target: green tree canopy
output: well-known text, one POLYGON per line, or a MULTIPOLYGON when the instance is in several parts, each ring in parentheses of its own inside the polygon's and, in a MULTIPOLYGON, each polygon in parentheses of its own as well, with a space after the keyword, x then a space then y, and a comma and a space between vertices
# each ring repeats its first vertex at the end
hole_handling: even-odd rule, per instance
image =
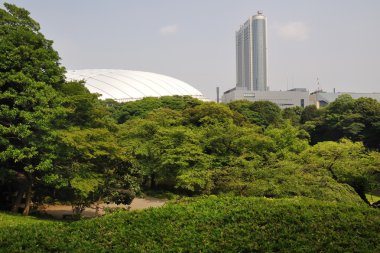
POLYGON ((255 123, 259 125, 266 126, 268 126, 272 124, 276 125, 282 122, 281 109, 275 103, 268 101, 257 101, 252 104, 251 109, 251 110, 255 112, 259 115, 258 116, 255 123))
POLYGON ((147 97, 141 100, 129 102, 118 104, 112 104, 112 111, 114 116, 118 123, 123 123, 129 119, 138 118, 142 118, 150 112, 156 109, 162 108, 166 108, 179 111, 183 110, 187 108, 191 108, 196 106, 202 104, 202 101, 192 97, 188 96, 164 96, 159 98, 151 97, 147 97))
POLYGON ((334 180, 339 183, 347 184, 351 186, 362 200, 369 204, 365 194, 375 189, 379 189, 379 171, 378 166, 380 162, 379 157, 377 152, 372 152, 368 153, 361 142, 352 142, 346 139, 343 139, 339 142, 321 142, 307 150, 301 154, 302 161, 299 162, 308 164, 308 169, 314 173, 328 175, 334 180))
POLYGON ((282 117, 281 110, 278 105, 272 102, 268 101, 260 101, 252 102, 245 100, 237 100, 239 101, 234 101, 228 104, 231 110, 238 112, 244 116, 250 123, 255 124, 266 127, 272 124, 276 125, 282 123, 282 117))
POLYGON ((24 213, 28 215, 29 207, 32 196, 32 190, 34 186, 42 181, 43 175, 53 170, 52 161, 54 155, 51 151, 54 141, 54 135, 52 131, 56 119, 66 112, 61 106, 61 99, 59 94, 54 88, 60 87, 64 81, 64 68, 59 65, 59 57, 57 52, 53 50, 51 41, 47 40, 39 31, 39 24, 29 17, 29 12, 14 5, 4 3, 5 9, 0 9, 0 132, 0 168, 2 175, 7 175, 10 180, 15 182, 16 187, 10 190, 9 194, 16 192, 16 197, 7 201, 12 203, 12 209, 16 212, 24 195, 25 195, 24 213))
POLYGON ((53 42, 46 39, 40 31, 40 27, 38 23, 31 18, 28 11, 11 4, 4 3, 5 9, 0 9, 0 35, 1 39, 0 46, 0 79, 4 86, 11 85, 12 75, 21 74, 32 80, 50 85, 56 88, 63 83, 65 70, 59 63, 60 58, 58 54, 52 47, 53 42))
POLYGON ((300 121, 303 124, 307 122, 307 121, 314 120, 319 117, 321 113, 320 113, 321 111, 317 109, 318 108, 314 105, 309 105, 304 108, 301 114, 300 121))
POLYGON ((198 126, 210 124, 226 123, 233 122, 238 123, 235 119, 235 114, 226 106, 222 104, 212 103, 204 103, 200 105, 193 108, 188 108, 183 112, 186 122, 193 125, 198 126))
POLYGON ((292 107, 286 108, 282 110, 282 115, 283 119, 288 120, 294 125, 299 125, 301 122, 301 117, 304 110, 305 109, 299 106, 295 106, 297 107, 292 107))
POLYGON ((331 103, 323 109, 317 110, 311 107, 306 107, 301 118, 301 122, 305 123, 304 128, 308 130, 311 136, 311 140, 313 144, 322 141, 337 141, 344 137, 354 141, 362 141, 366 147, 373 149, 380 149, 380 103, 372 98, 364 98, 354 99, 349 95, 345 94, 338 97, 335 101, 331 103))

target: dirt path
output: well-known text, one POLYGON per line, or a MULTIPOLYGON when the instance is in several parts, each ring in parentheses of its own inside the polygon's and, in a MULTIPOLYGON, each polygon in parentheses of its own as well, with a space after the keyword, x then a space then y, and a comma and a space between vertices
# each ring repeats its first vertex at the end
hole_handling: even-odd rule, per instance
MULTIPOLYGON (((147 197, 145 198, 135 198, 129 206, 131 210, 137 210, 149 208, 154 207, 158 207, 163 206, 166 202, 166 200, 159 199, 155 198, 147 197)), ((61 219, 66 215, 68 216, 72 215, 72 207, 69 205, 46 205, 43 210, 43 211, 52 216, 61 219)), ((104 208, 128 208, 124 205, 108 204, 101 204, 99 211, 100 216, 104 214, 104 208)), ((90 207, 85 209, 82 213, 83 217, 95 217, 95 212, 96 210, 94 205, 90 207)))

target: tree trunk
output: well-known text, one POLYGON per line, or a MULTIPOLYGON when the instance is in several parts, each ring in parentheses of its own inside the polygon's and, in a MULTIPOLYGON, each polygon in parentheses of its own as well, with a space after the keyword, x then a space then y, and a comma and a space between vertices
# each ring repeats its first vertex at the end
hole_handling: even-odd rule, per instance
POLYGON ((72 206, 73 215, 72 217, 77 220, 79 220, 81 217, 83 211, 85 210, 86 206, 84 203, 79 202, 73 205, 72 206))
POLYGON ((24 217, 25 216, 29 215, 30 207, 32 196, 32 182, 29 178, 28 182, 29 180, 26 193, 25 207, 23 213, 24 217))
POLYGON ((335 173, 333 169, 332 168, 334 164, 336 159, 335 159, 333 163, 331 164, 330 165, 327 169, 331 174, 333 179, 336 181, 338 180, 338 178, 335 173))
POLYGON ((100 196, 99 198, 95 203, 95 215, 96 217, 101 216, 100 211, 100 203, 102 202, 102 198, 100 196))
POLYGON ((21 203, 23 195, 24 195, 24 192, 21 188, 17 193, 17 195, 12 207, 11 212, 17 213, 18 211, 18 209, 21 203))
POLYGON ((25 174, 21 172, 17 172, 16 176, 15 180, 16 179, 15 183, 17 184, 17 193, 16 198, 12 204, 12 206, 11 211, 17 213, 19 209, 24 195, 26 191, 27 181, 28 183, 27 178, 25 174))
POLYGON ((156 189, 157 187, 156 176, 153 172, 153 174, 151 174, 150 183, 150 188, 152 189, 156 189))
POLYGON ((363 201, 370 206, 371 206, 371 204, 368 200, 364 192, 360 190, 354 188, 355 190, 363 201))

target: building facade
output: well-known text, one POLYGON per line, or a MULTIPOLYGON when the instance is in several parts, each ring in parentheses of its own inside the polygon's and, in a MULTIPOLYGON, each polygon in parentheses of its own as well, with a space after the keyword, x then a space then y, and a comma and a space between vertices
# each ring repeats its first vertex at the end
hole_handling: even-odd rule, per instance
POLYGON ((254 102, 257 101, 268 101, 272 102, 276 104, 281 108, 286 108, 298 106, 303 107, 310 105, 309 98, 309 93, 307 89, 301 88, 292 89, 287 91, 250 91, 244 88, 237 87, 232 89, 225 92, 222 97, 222 103, 228 103, 237 100, 246 100, 254 102))
POLYGON ((236 33, 236 88, 244 88, 248 90, 264 91, 268 91, 267 80, 267 37, 266 18, 260 11, 257 14, 249 18, 240 28, 236 33))
POLYGON ((345 94, 349 95, 354 99, 362 98, 363 97, 372 98, 380 102, 380 93, 365 93, 345 92, 326 92, 321 90, 317 90, 317 91, 311 93, 310 96, 310 104, 314 105, 318 108, 324 107, 325 106, 334 101, 341 95, 345 94))

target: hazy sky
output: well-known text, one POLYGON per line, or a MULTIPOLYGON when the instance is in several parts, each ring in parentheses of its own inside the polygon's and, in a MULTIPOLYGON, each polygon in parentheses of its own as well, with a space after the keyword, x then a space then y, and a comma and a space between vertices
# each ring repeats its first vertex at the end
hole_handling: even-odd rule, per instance
POLYGON ((220 85, 222 91, 233 88, 236 82, 235 51, 235 30, 259 9, 263 11, 268 21, 268 65, 269 85, 271 90, 284 90, 296 87, 304 87, 312 91, 317 89, 317 77, 320 81, 320 88, 331 92, 334 87, 338 91, 371 92, 380 91, 380 0, 374 0, 243 0, 59 0, 10 0, 6 2, 13 3, 30 11, 33 18, 39 22, 46 37, 54 41, 54 47, 59 53, 62 59, 62 64, 68 69, 103 68, 115 68, 156 72, 174 77, 193 85, 211 99, 216 99, 215 88, 220 85))

